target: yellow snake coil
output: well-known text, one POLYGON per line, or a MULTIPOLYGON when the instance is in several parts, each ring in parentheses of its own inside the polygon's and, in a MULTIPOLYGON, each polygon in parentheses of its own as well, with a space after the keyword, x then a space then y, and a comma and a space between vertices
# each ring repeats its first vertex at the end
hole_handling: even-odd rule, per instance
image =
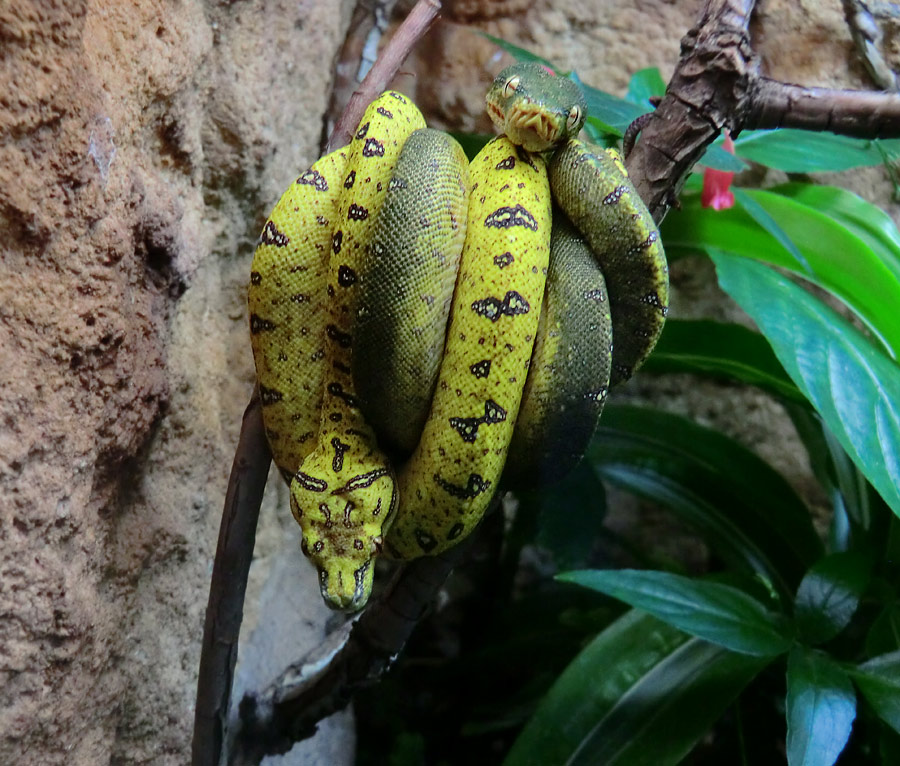
POLYGON ((443 551, 473 531, 500 485, 536 484, 559 478, 579 460, 593 433, 610 385, 628 378, 653 348, 664 321, 668 298, 667 268, 657 229, 614 152, 592 148, 575 138, 584 120, 584 99, 574 84, 530 63, 502 71, 487 94, 488 112, 506 134, 489 142, 469 165, 455 139, 426 127, 420 112, 404 95, 390 90, 369 105, 350 145, 321 158, 286 191, 263 228, 252 265, 249 292, 250 331, 266 430, 276 464, 291 487, 291 509, 302 530, 302 550, 316 565, 325 602, 344 611, 362 608, 371 591, 375 555, 404 559, 443 551))

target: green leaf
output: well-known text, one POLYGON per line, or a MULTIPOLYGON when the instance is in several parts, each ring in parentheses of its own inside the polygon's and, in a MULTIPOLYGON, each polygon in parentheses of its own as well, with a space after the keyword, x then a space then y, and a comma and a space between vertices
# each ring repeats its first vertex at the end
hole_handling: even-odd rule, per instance
POLYGON ((626 99, 642 107, 653 107, 649 100, 653 97, 660 97, 664 95, 666 88, 666 84, 661 75, 658 68, 654 67, 637 70, 630 79, 626 99))
POLYGON ((581 87, 586 99, 589 119, 593 118, 603 123, 621 136, 632 122, 640 116, 653 110, 649 105, 641 106, 634 104, 629 101, 610 94, 582 83, 574 71, 570 77, 581 87))
POLYGON ((760 205, 797 249, 811 270, 807 272, 799 265, 796 257, 740 207, 719 211, 701 208, 699 196, 693 195, 683 198, 683 209, 667 216, 662 227, 662 233, 667 252, 674 256, 698 251, 725 252, 783 267, 809 279, 845 302, 884 345, 895 359, 900 353, 900 324, 897 320, 897 308, 900 304, 900 280, 896 279, 892 267, 848 228, 811 207, 782 195, 760 190, 743 190, 746 195, 760 205))
POLYGON ((517 493, 524 512, 535 512, 537 520, 537 531, 535 542, 550 551, 558 568, 570 568, 584 565, 602 528, 606 510, 605 488, 585 460, 581 462, 563 481, 543 490, 517 493))
POLYGON ((683 759, 737 695, 766 664, 768 660, 736 654, 697 639, 693 639, 650 616, 633 610, 622 616, 588 645, 558 678, 511 749, 503 766, 529 766, 533 764, 596 764, 600 766, 673 766, 683 759))
POLYGON ((739 158, 723 149, 720 140, 708 146, 699 163, 704 166, 718 170, 737 173, 745 170, 748 166, 739 158))
POLYGON ((884 654, 900 650, 900 602, 895 601, 886 605, 872 624, 866 637, 865 648, 867 655, 873 655, 884 654))
POLYGON ((818 651, 798 647, 789 654, 787 673, 787 753, 789 766, 831 766, 837 759, 848 740, 856 713, 856 697, 850 680, 838 664, 818 651))
POLYGON ((762 335, 741 325, 721 323, 707 320, 685 320, 669 319, 652 354, 641 369, 651 373, 688 372, 726 377, 761 388, 779 397, 804 404, 808 402, 790 379, 775 356, 769 344, 762 335))
POLYGON ((633 609, 615 621, 582 650, 555 682, 516 741, 504 762, 506 766, 539 763, 565 763, 597 723, 612 710, 618 701, 660 663, 679 647, 690 640, 688 635, 633 609))
POLYGON ((871 562, 867 557, 857 552, 842 552, 826 556, 814 565, 800 583, 795 604, 795 617, 801 638, 810 643, 822 643, 831 639, 847 626, 855 613, 860 600, 868 585, 871 573, 871 562))
POLYGON ((802 183, 790 183, 769 190, 812 208, 836 221, 864 242, 891 272, 896 280, 900 282, 900 234, 892 218, 881 209, 849 191, 831 186, 802 183))
POLYGON ((876 657, 858 666, 850 672, 859 690, 881 719, 896 731, 900 733, 900 651, 898 651, 876 657))
POLYGON ((735 151, 740 156, 761 164, 791 173, 808 173, 828 171, 841 171, 857 167, 879 165, 883 163, 883 156, 877 145, 881 144, 886 151, 895 151, 900 144, 900 140, 894 139, 874 141, 847 137, 825 132, 815 132, 796 129, 780 129, 769 131, 745 131, 735 141, 735 151))
POLYGON ((769 611, 758 601, 739 589, 719 583, 692 579, 664 572, 635 570, 582 570, 558 575, 557 579, 578 584, 621 600, 691 634, 736 652, 758 656, 773 656, 787 651, 792 640, 783 618, 769 611))
POLYGON ((784 249, 788 251, 795 260, 799 268, 808 275, 812 275, 812 269, 803 255, 791 239, 764 207, 757 202, 750 194, 739 188, 735 188, 733 192, 736 201, 753 219, 757 224, 774 238, 784 249))
POLYGON ((492 42, 500 48, 514 57, 517 62, 536 62, 548 67, 553 71, 558 73, 557 68, 548 60, 530 51, 515 45, 504 40, 484 32, 479 33, 492 42))
POLYGON ((831 309, 783 276, 765 266, 741 259, 715 256, 720 285, 754 320, 768 339, 787 372, 813 405, 846 452, 895 513, 900 515, 900 367, 881 353, 858 331, 831 309))
POLYGON ((808 509, 783 477, 750 451, 728 437, 678 416, 647 408, 607 405, 597 433, 587 456, 604 480, 671 509, 701 533, 716 555, 728 563, 768 582, 786 599, 791 598, 804 573, 822 554, 822 545, 812 525, 808 509))

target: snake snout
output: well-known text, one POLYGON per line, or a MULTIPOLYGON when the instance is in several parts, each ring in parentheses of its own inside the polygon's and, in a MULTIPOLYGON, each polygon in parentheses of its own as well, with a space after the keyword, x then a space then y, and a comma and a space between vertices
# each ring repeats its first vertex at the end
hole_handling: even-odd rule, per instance
POLYGON ((355 612, 359 610, 366 604, 371 592, 373 576, 370 559, 355 571, 334 566, 330 572, 326 567, 318 567, 320 591, 323 599, 328 607, 336 611, 347 612, 355 612))
POLYGON ((561 128, 554 115, 534 102, 523 100, 512 108, 506 116, 506 133, 513 142, 522 146, 529 151, 544 151, 555 145, 561 139, 561 128))

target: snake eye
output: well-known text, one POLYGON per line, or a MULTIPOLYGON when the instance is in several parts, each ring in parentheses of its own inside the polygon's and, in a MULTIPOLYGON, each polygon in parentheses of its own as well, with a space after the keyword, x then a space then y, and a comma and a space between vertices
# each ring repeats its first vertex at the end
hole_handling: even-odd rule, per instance
POLYGON ((570 130, 574 130, 581 118, 581 111, 579 105, 573 105, 569 111, 567 121, 567 125, 570 130))
POLYGON ((504 97, 509 98, 518 88, 520 82, 520 78, 517 74, 508 79, 504 85, 503 92, 504 97))

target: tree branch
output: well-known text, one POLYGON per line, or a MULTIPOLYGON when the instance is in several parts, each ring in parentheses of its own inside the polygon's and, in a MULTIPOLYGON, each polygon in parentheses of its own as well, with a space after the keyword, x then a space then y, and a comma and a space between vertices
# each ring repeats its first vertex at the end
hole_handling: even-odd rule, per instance
POLYGON ((259 512, 271 456, 262 421, 260 399, 256 390, 244 413, 240 435, 229 480, 213 568, 200 659, 192 745, 192 766, 218 766, 225 737, 247 578, 252 558, 259 512))
POLYGON ((749 101, 742 127, 750 129, 788 127, 819 131, 827 130, 844 135, 871 139, 900 137, 900 96, 896 93, 818 88, 809 88, 775 81, 761 77, 752 82, 749 101))

